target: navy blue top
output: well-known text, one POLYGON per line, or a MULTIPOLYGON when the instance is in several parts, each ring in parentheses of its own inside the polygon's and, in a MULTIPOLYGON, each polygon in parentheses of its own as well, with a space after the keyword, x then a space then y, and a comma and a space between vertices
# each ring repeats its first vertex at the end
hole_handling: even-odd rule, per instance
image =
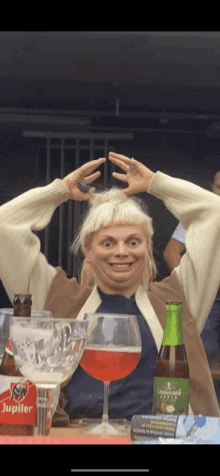
MULTIPOLYGON (((134 414, 152 414, 153 396, 153 382, 155 366, 158 353, 152 333, 145 319, 137 307, 134 297, 129 299, 121 295, 111 295, 103 293, 98 287, 98 289, 102 302, 96 312, 110 313, 131 314, 136 315, 141 335, 142 343, 142 351, 140 360, 134 371, 126 377, 110 383, 109 402, 108 412, 111 419, 125 418, 130 421, 134 414)), ((103 407, 104 387, 103 382, 88 375, 79 364, 71 380, 64 390, 68 402, 65 408, 71 419, 88 418, 101 418, 103 413, 103 407)))

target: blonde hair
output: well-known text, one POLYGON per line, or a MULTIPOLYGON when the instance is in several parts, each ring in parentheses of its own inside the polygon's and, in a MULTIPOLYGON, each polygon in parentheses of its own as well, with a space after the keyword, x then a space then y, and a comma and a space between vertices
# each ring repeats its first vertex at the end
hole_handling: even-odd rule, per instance
MULTIPOLYGON (((82 250, 84 245, 87 240, 92 238, 92 234, 99 230, 100 228, 113 225, 122 224, 138 224, 145 225, 147 239, 149 251, 150 264, 149 268, 150 276, 146 284, 146 276, 143 276, 142 283, 146 289, 148 286, 148 281, 152 281, 155 279, 157 271, 153 255, 153 231, 152 219, 148 214, 146 204, 140 199, 135 196, 129 197, 120 189, 116 187, 113 187, 109 190, 94 193, 89 201, 89 209, 84 217, 70 250, 73 254, 77 254, 80 248, 82 250)), ((85 259, 81 271, 81 276, 86 263, 85 259)))

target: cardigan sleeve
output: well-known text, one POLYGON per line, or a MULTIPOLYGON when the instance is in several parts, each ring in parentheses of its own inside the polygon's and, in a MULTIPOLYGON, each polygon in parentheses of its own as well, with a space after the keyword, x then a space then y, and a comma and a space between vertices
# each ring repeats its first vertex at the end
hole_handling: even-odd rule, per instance
POLYGON ((188 181, 171 177, 161 172, 156 172, 148 190, 149 193, 164 201, 165 206, 177 219, 182 225, 186 231, 185 241, 186 249, 186 253, 182 258, 178 267, 174 268, 173 273, 176 273, 184 292, 190 310, 197 323, 198 330, 201 334, 216 296, 220 281, 220 197, 188 181))
POLYGON ((50 184, 44 187, 38 187, 26 192, 4 204, 0 208, 0 278, 8 296, 13 303, 14 293, 18 292, 22 293, 29 292, 32 294, 32 309, 44 309, 44 305, 49 288, 52 281, 57 272, 55 268, 49 264, 46 258, 40 250, 40 240, 33 230, 40 230, 45 228, 49 223, 56 208, 67 199, 68 192, 66 187, 60 179, 56 179, 50 184))

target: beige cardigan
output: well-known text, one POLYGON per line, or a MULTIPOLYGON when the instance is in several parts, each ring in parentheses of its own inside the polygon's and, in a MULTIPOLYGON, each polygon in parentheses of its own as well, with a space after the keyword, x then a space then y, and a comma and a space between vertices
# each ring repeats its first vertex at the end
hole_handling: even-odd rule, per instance
MULTIPOLYGON (((147 192, 162 200, 167 208, 186 229, 186 253, 182 258, 179 266, 173 270, 172 275, 159 283, 152 283, 146 294, 140 285, 135 296, 137 305, 150 326, 158 350, 162 339, 165 314, 165 299, 175 299, 182 300, 184 305, 184 330, 185 342, 190 368, 190 405, 194 413, 201 413, 208 415, 219 415, 219 410, 205 353, 199 335, 203 329, 218 289, 220 281, 220 197, 197 186, 191 182, 171 177, 159 171, 155 174, 147 192)), ((68 279, 63 271, 50 265, 41 251, 40 239, 32 231, 42 230, 48 225, 56 208, 61 204, 68 200, 68 191, 62 180, 56 179, 47 186, 34 188, 0 206, 0 278, 9 298, 13 302, 15 292, 23 293, 29 291, 32 295, 32 309, 52 309, 56 316, 72 316, 82 318, 85 311, 96 311, 101 301, 96 288, 85 287, 79 286, 75 278, 68 279)))
MULTIPOLYGON (((135 295, 136 304, 148 323, 154 337, 157 348, 159 350, 163 334, 163 330, 165 322, 165 306, 167 298, 174 300, 179 300, 183 302, 183 328, 184 340, 190 373, 189 413, 220 417, 220 411, 207 358, 197 327, 196 323, 190 312, 182 289, 174 269, 172 275, 160 282, 154 282, 149 286, 148 293, 144 292, 142 286, 140 285, 135 295)), ((93 289, 88 285, 84 287, 78 284, 76 278, 67 278, 66 274, 61 268, 57 268, 58 271, 50 287, 45 304, 45 309, 53 312, 54 317, 59 317, 83 319, 84 313, 89 312, 95 312, 101 304, 101 300, 96 285, 93 289)), ((66 402, 61 390, 60 405, 53 419, 53 424, 56 425, 60 418, 68 423, 68 417, 63 408, 66 402)), ((62 389, 66 386, 70 379, 62 385, 62 389)))

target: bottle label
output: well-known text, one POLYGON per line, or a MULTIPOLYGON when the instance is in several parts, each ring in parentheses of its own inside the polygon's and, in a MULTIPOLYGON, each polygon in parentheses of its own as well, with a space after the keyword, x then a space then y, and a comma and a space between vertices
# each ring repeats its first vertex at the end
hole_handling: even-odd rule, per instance
POLYGON ((10 339, 8 339, 6 346, 5 352, 6 351, 9 355, 13 356, 12 348, 12 344, 10 339))
POLYGON ((1 391, 0 398, 0 424, 10 425, 15 426, 30 426, 35 424, 36 408, 36 386, 32 382, 28 381, 21 377, 7 376, 0 375, 0 387, 1 391))
POLYGON ((179 418, 179 415, 170 415, 166 414, 164 415, 133 415, 131 422, 131 435, 136 439, 159 438, 157 437, 172 438, 176 438, 176 432, 179 418))
POLYGON ((31 311, 31 309, 30 304, 14 304, 14 316, 21 316, 30 317, 31 311))
POLYGON ((168 414, 188 414, 189 383, 189 379, 185 378, 176 378, 154 377, 153 393, 153 397, 154 403, 153 413, 168 414))

